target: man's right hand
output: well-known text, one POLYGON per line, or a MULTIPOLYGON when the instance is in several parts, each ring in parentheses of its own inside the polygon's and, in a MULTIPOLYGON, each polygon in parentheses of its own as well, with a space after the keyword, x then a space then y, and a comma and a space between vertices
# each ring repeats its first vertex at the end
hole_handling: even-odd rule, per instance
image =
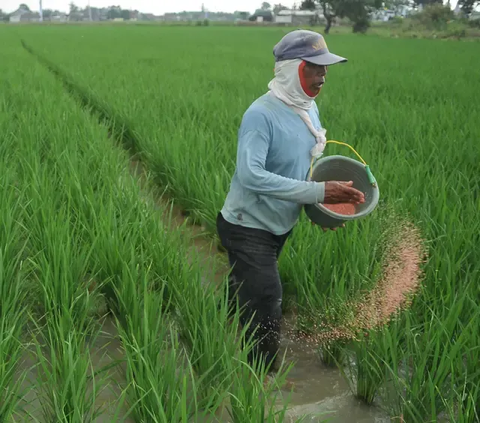
POLYGON ((346 182, 338 181, 329 181, 325 183, 325 187, 324 204, 349 203, 359 204, 365 202, 365 198, 363 193, 357 189, 353 188, 353 181, 346 182))

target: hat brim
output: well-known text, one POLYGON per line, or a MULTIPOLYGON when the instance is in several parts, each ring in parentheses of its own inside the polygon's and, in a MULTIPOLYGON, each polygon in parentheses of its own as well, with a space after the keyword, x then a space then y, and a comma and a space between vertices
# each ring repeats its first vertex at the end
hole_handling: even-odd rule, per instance
POLYGON ((302 57, 301 59, 314 64, 319 65, 328 66, 333 65, 339 63, 343 63, 348 61, 346 58, 336 55, 332 53, 328 52, 329 53, 326 53, 314 56, 306 57, 302 57))

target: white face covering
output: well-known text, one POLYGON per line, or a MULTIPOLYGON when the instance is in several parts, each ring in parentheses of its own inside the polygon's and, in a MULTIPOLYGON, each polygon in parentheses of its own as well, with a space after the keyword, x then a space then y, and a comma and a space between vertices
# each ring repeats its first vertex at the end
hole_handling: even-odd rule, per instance
POLYGON ((312 157, 320 157, 323 153, 326 144, 325 129, 318 131, 314 128, 309 115, 307 112, 313 105, 314 99, 305 93, 301 85, 299 74, 299 67, 302 62, 300 59, 295 59, 276 62, 275 67, 275 78, 268 83, 269 93, 282 101, 296 112, 300 116, 316 139, 316 145, 311 151, 312 157))

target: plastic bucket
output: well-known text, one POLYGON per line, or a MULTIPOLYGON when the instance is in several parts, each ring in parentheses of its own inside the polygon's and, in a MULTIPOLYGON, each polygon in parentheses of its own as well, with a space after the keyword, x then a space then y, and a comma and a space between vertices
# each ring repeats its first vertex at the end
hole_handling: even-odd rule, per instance
POLYGON ((311 221, 320 226, 327 228, 333 228, 339 226, 347 221, 355 220, 369 215, 377 206, 379 199, 379 189, 377 184, 372 182, 373 174, 369 176, 366 166, 360 162, 351 158, 339 155, 334 155, 319 159, 314 165, 312 169, 312 176, 310 179, 310 171, 306 180, 319 182, 334 181, 353 181, 353 187, 364 193, 365 197, 365 203, 356 205, 354 214, 350 215, 345 215, 339 214, 330 210, 321 204, 313 204, 304 206, 305 213, 311 221))

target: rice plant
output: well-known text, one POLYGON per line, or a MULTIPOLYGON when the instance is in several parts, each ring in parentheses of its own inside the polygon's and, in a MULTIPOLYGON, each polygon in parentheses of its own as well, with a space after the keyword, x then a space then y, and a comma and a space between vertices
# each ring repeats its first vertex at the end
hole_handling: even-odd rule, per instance
MULTIPOLYGON (((26 299, 27 277, 28 273, 23 262, 25 245, 28 237, 17 218, 21 211, 21 204, 24 199, 24 193, 14 187, 15 174, 7 170, 6 164, 3 159, 9 158, 10 154, 4 150, 15 146, 8 142, 9 138, 5 137, 1 148, 1 156, 0 167, 3 175, 0 190, 2 201, 0 216, 2 223, 0 227, 0 295, 1 299, 0 318, 0 421, 10 421, 20 412, 22 396, 21 387, 26 375, 25 368, 22 368, 22 355, 24 351, 25 334, 23 330, 27 321, 27 311, 24 305, 26 299)), ((0 128, 4 128, 0 122, 0 128)))
POLYGON ((388 351, 385 351, 386 345, 382 340, 385 329, 381 331, 373 330, 364 333, 362 338, 351 342, 345 349, 344 353, 346 357, 340 366, 345 377, 350 382, 350 389, 354 392, 356 396, 367 404, 372 404, 377 396, 379 389, 383 387, 387 378, 387 373, 388 363, 384 361, 388 355, 388 351))

